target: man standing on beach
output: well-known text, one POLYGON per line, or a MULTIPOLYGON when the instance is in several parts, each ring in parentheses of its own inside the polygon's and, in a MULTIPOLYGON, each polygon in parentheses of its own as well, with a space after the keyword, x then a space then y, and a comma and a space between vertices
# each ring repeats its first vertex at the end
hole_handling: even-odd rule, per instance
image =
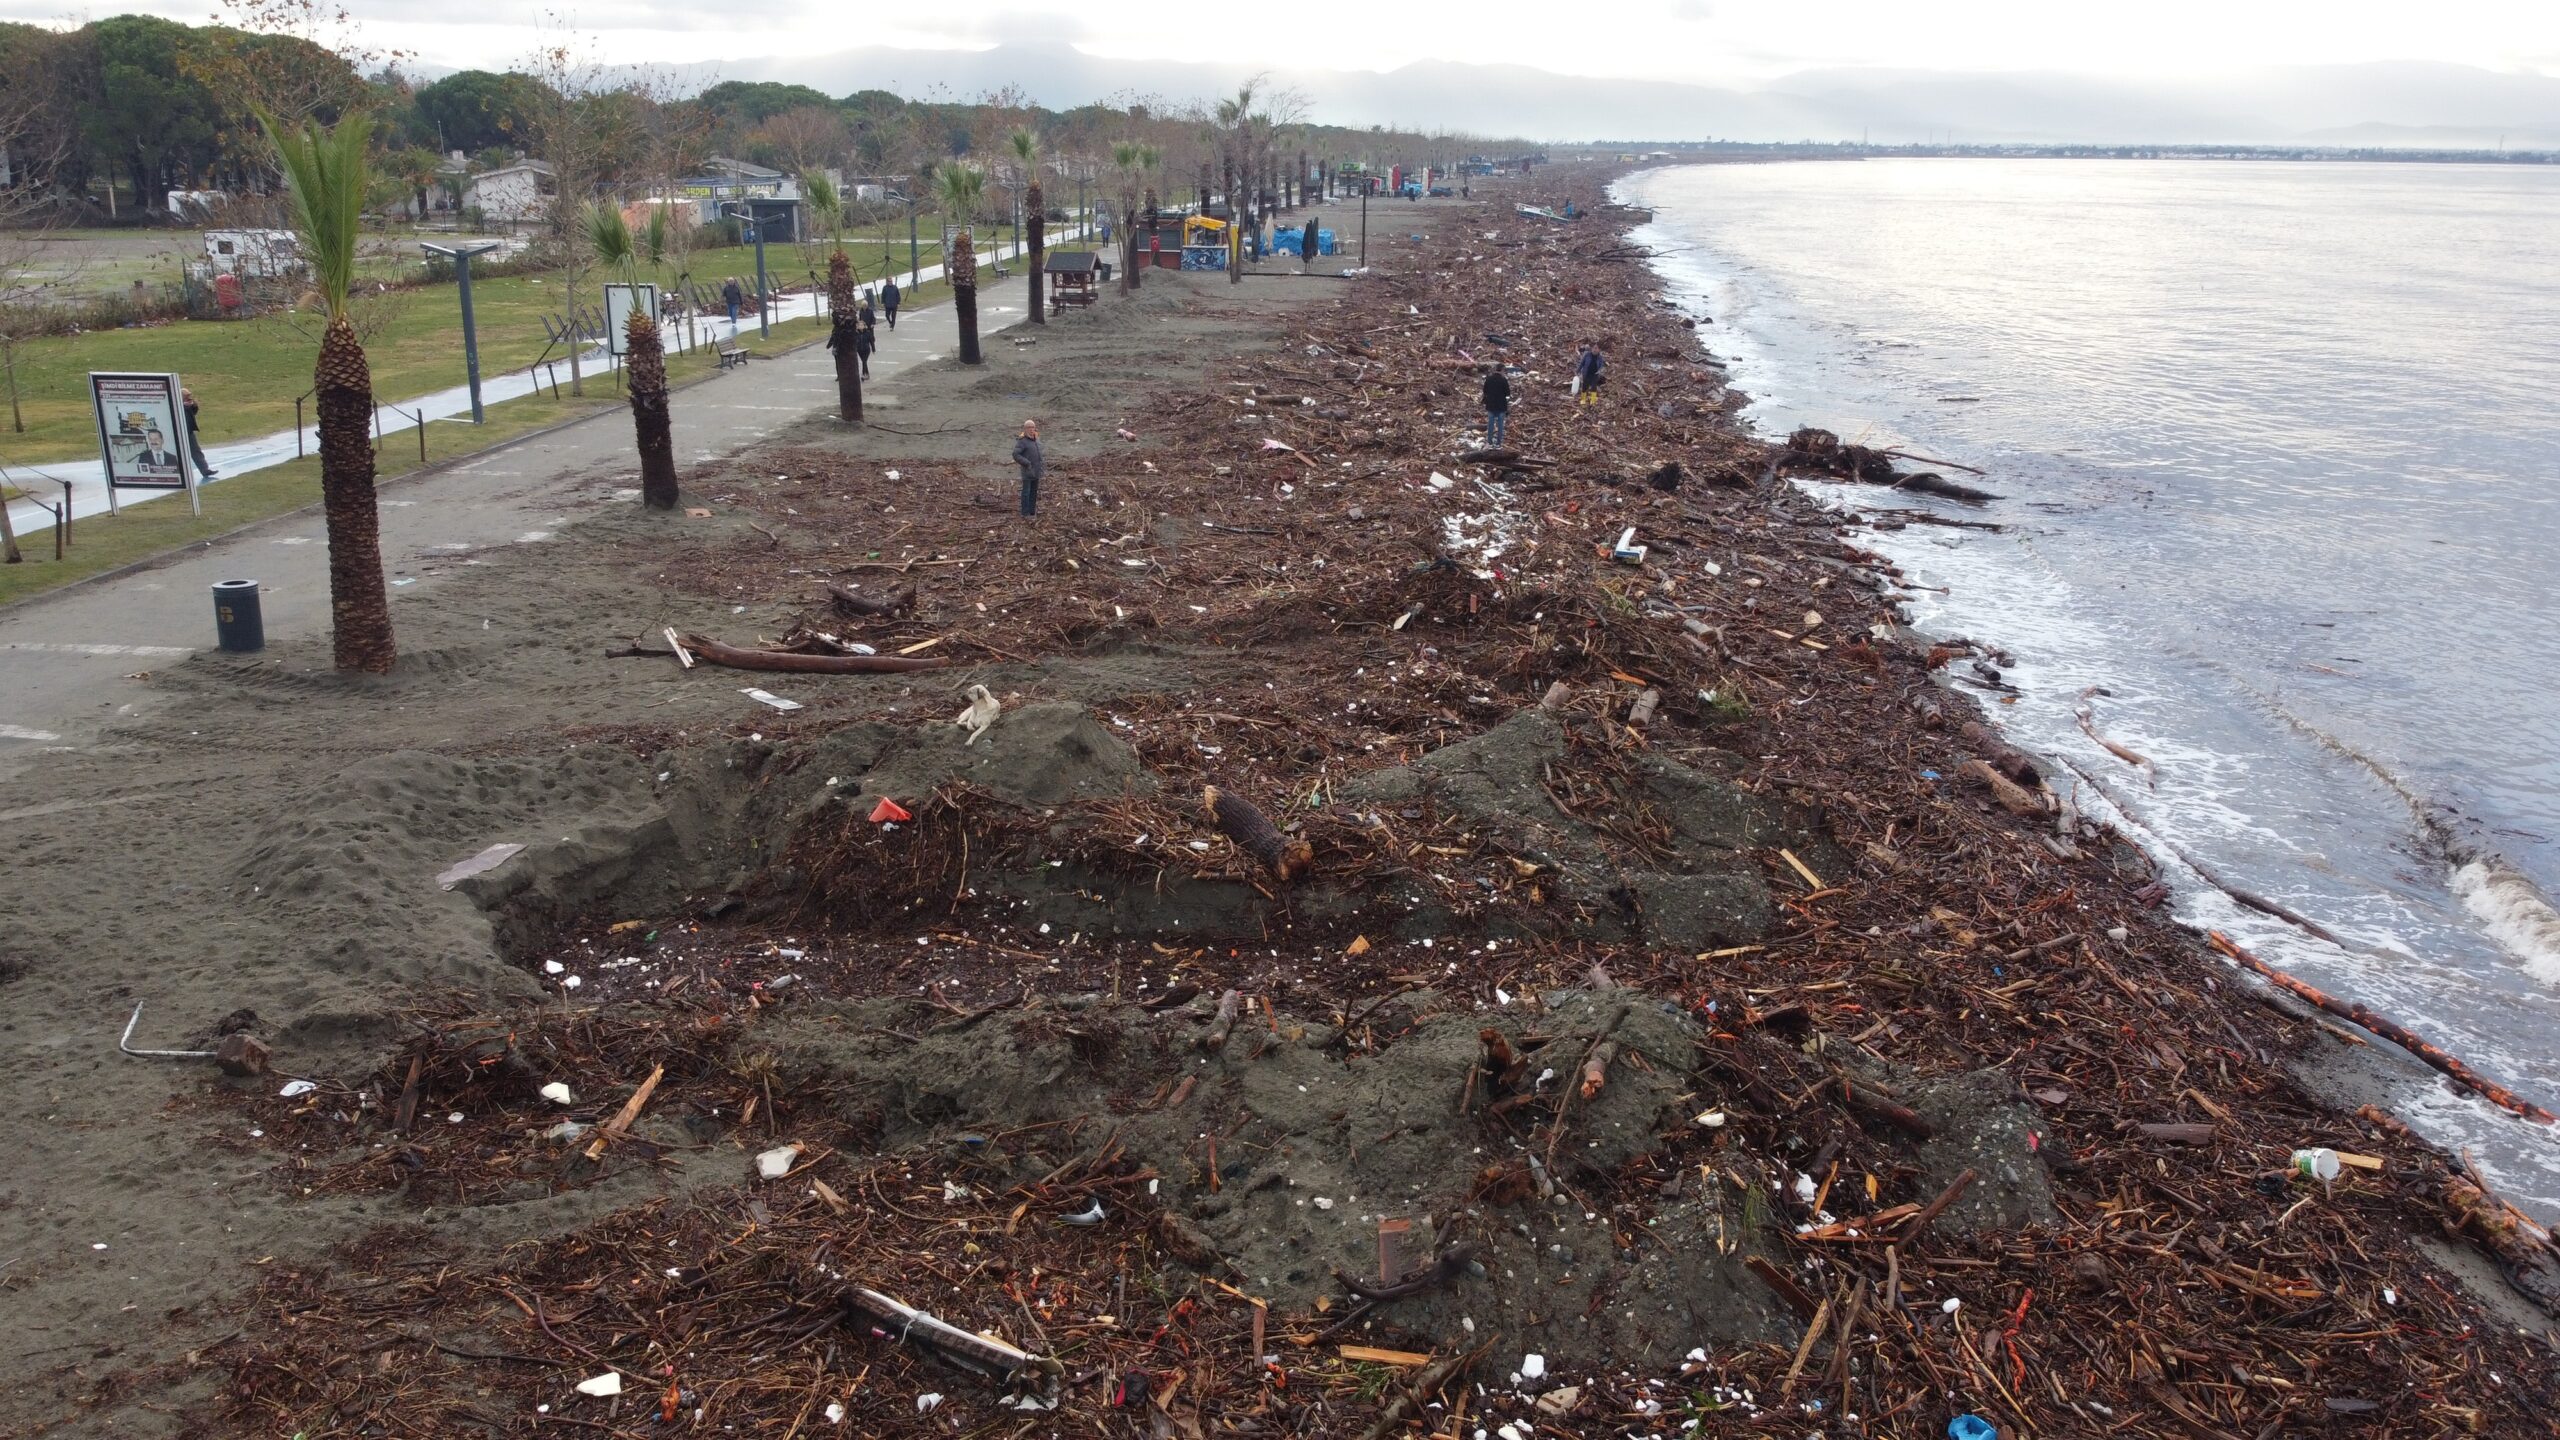
POLYGON ((895 332, 902 291, 892 276, 886 284, 881 295, 881 302, 884 316, 891 330, 895 332))
POLYGON ((1011 455, 1020 473, 1020 514, 1027 519, 1036 516, 1039 484, 1045 473, 1045 457, 1039 437, 1039 428, 1036 420, 1025 420, 1011 455))
POLYGON ((1585 341, 1577 363, 1576 378, 1576 392, 1579 405, 1596 408, 1603 380, 1604 360, 1597 341, 1585 341))
POLYGON ((1488 418, 1486 428, 1488 448, 1500 448, 1506 443, 1510 385, 1500 365, 1489 368, 1483 385, 1482 402, 1488 418))

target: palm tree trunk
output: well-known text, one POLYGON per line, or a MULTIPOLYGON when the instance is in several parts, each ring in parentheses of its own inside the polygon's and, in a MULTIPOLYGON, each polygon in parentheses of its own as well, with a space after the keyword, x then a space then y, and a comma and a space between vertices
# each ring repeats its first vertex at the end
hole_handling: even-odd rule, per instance
POLYGON ((1128 192, 1122 194, 1122 213, 1121 240, 1123 248, 1123 263, 1121 267, 1120 287, 1124 296, 1133 292, 1136 287, 1136 260, 1137 256, 1134 201, 1128 192))
POLYGON ((630 403, 634 418, 644 504, 651 509, 672 510, 679 504, 679 490, 672 448, 670 405, 662 342, 656 322, 642 310, 634 309, 626 322, 626 354, 630 403))
POLYGON ((983 364, 979 341, 977 318, 976 261, 971 233, 964 229, 955 237, 950 271, 955 315, 958 324, 960 362, 967 365, 983 364))
POLYGON ((315 368, 322 492, 329 557, 334 663, 339 668, 387 674, 396 657, 382 563, 371 431, 374 404, 368 362, 351 323, 341 314, 327 323, 315 368))
POLYGON ((859 425, 864 419, 859 348, 859 316, 850 259, 840 248, 830 257, 827 282, 831 320, 830 347, 833 353, 841 419, 859 425))
POLYGON ((1044 307, 1045 199, 1042 186, 1035 181, 1026 188, 1025 199, 1027 219, 1030 319, 1034 324, 1045 324, 1046 315, 1044 307))

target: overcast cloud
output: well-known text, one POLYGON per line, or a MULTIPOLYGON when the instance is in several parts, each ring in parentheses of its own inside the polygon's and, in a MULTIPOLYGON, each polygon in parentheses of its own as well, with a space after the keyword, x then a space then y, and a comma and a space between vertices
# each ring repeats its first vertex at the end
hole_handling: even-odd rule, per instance
MULTIPOLYGON (((1963 71, 2037 69, 2134 78, 2204 75, 2268 65, 2427 60, 2560 75, 2560 4, 2547 0, 2149 0, 2144 5, 2058 4, 2051 0, 1787 0, 1626 0, 1558 6, 1550 0, 1401 0, 1362 8, 1355 24, 1301 23, 1287 7, 1231 6, 1187 9, 1178 23, 1165 23, 1162 9, 1118 5, 1017 3, 992 19, 944 18, 913 6, 877 22, 839 0, 758 0, 752 6, 632 0, 562 10, 608 63, 770 60, 866 47, 975 48, 1032 39, 1073 43, 1098 57, 1258 64, 1280 68, 1388 70, 1420 59, 1528 65, 1570 74, 1746 85, 1804 69, 1851 67, 1963 71)), ((372 46, 407 51, 433 67, 502 67, 535 47, 537 8, 517 0, 347 0, 372 46)), ((73 20, 137 10, 200 23, 214 7, 205 0, 151 0, 130 6, 91 6, 73 20)), ((0 17, 58 25, 66 16, 59 0, 0 0, 0 17)))

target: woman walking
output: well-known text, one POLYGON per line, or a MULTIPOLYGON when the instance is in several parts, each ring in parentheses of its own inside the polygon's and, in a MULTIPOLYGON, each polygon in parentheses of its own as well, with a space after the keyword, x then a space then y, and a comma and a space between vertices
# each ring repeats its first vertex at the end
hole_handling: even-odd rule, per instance
POLYGON ((182 386, 182 396, 187 442, 193 463, 199 476, 206 479, 216 478, 218 473, 207 460, 198 437, 199 404, 191 389, 182 386))

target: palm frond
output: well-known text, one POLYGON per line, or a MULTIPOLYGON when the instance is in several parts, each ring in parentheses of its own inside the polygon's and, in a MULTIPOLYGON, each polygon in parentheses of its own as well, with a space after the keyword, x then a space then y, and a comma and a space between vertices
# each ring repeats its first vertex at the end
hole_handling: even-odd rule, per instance
POLYGON ((938 192, 948 220, 963 226, 969 225, 974 218, 984 193, 985 173, 975 165, 955 162, 941 166, 937 173, 938 192))
POLYGON ((669 206, 654 203, 651 207, 645 230, 645 245, 648 262, 653 266, 662 265, 672 245, 672 224, 669 214, 669 206))
POLYGON ((263 109, 256 111, 257 121, 276 149, 288 188, 293 228, 313 271, 314 283, 332 318, 343 316, 355 274, 363 207, 368 186, 368 143, 373 129, 370 115, 350 110, 332 127, 306 121, 288 132, 263 109))
POLYGON ((637 268, 633 238, 627 222, 618 208, 601 202, 591 202, 586 208, 582 221, 586 237, 599 262, 622 271, 627 280, 637 268))
POLYGON ((811 172, 801 175, 800 183, 804 198, 813 211, 822 216, 831 215, 840 208, 841 198, 832 182, 822 173, 811 172))
POLYGON ((1036 135, 1027 129, 1012 131, 1008 146, 1027 174, 1036 169, 1040 161, 1040 145, 1036 135))

